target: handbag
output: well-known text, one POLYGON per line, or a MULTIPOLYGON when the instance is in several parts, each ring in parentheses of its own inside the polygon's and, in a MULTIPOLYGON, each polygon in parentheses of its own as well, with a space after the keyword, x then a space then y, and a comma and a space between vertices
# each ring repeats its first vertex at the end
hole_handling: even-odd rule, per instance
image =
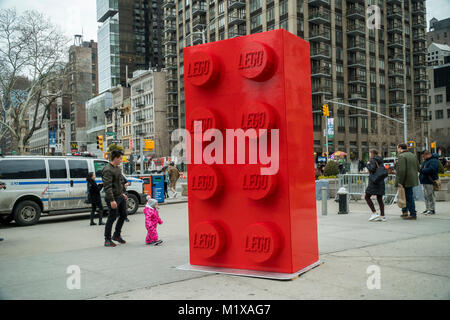
POLYGON ((377 161, 375 160, 377 168, 374 174, 370 176, 370 178, 374 184, 377 184, 384 180, 388 175, 388 173, 384 166, 379 166, 377 161))
POLYGON ((438 178, 437 180, 433 180, 433 187, 434 191, 440 191, 441 189, 441 180, 438 178))
POLYGON ((399 208, 405 208, 406 206, 406 197, 405 190, 403 186, 399 184, 398 187, 398 193, 397 204, 399 208))

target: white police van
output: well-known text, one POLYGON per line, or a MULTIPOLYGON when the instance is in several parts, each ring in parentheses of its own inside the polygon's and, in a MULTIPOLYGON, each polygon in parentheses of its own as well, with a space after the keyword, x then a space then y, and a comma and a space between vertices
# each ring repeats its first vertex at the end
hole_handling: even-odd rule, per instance
MULTIPOLYGON (((67 157, 59 156, 0 156, 0 195, 0 222, 7 223, 13 220, 19 225, 25 226, 36 224, 42 213, 48 214, 86 211, 92 206, 85 203, 87 192, 87 183, 86 178, 89 172, 95 172, 97 183, 102 183, 102 170, 108 162, 102 159, 71 156, 67 157)), ((146 203, 143 181, 135 178, 125 177, 131 185, 127 187, 128 198, 127 205, 127 214, 133 214, 137 211, 139 204, 146 203)), ((104 190, 102 190, 102 199, 105 209, 107 209, 104 200, 104 190)))

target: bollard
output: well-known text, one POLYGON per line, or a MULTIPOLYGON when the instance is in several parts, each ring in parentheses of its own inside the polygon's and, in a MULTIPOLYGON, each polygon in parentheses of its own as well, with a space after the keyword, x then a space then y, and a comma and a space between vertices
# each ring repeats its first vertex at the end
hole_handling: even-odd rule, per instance
POLYGON ((322 204, 322 215, 327 215, 327 203, 328 197, 327 188, 323 187, 321 188, 322 204))
POLYGON ((348 214, 349 208, 349 202, 348 191, 343 187, 341 187, 338 191, 339 210, 338 214, 348 214))

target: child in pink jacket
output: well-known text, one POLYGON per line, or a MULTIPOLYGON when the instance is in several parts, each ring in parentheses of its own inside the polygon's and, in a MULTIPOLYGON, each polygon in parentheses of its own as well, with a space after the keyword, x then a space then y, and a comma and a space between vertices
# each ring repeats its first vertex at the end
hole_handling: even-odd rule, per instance
POLYGON ((145 242, 150 245, 158 245, 162 243, 162 240, 158 240, 157 225, 163 223, 159 216, 158 209, 159 209, 157 200, 153 199, 148 196, 147 199, 147 203, 144 209, 145 221, 145 225, 148 232, 145 242))

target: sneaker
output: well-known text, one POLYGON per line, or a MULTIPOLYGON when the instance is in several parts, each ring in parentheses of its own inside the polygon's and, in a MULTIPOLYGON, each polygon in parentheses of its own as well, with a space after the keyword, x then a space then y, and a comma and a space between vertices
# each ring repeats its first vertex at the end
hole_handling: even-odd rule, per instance
POLYGON ((422 212, 422 214, 427 215, 431 212, 428 210, 426 210, 422 212))
POLYGON ((112 240, 119 242, 120 244, 124 244, 127 242, 119 236, 113 236, 112 240))
POLYGON ((387 220, 388 219, 384 216, 380 216, 377 220, 377 221, 386 222, 387 220))
POLYGON ((435 213, 435 211, 433 210, 431 210, 427 213, 430 215, 434 215, 435 213))
POLYGON ((402 218, 405 220, 417 220, 417 217, 415 216, 407 216, 402 218))
POLYGON ((174 193, 172 198, 176 198, 178 194, 178 192, 176 192, 174 193))
POLYGON ((369 219, 369 221, 374 221, 381 216, 376 213, 374 213, 372 214, 371 215, 369 219))
POLYGON ((148 245, 152 245, 155 246, 160 244, 161 242, 162 244, 162 240, 156 240, 149 243, 145 243, 148 245))
POLYGON ((98 225, 105 225, 105 223, 101 222, 100 221, 98 225))
POLYGON ((107 247, 115 247, 116 245, 113 241, 109 240, 105 240, 105 242, 104 246, 107 247))
POLYGON ((90 226, 98 225, 94 222, 92 222, 91 221, 90 226))

